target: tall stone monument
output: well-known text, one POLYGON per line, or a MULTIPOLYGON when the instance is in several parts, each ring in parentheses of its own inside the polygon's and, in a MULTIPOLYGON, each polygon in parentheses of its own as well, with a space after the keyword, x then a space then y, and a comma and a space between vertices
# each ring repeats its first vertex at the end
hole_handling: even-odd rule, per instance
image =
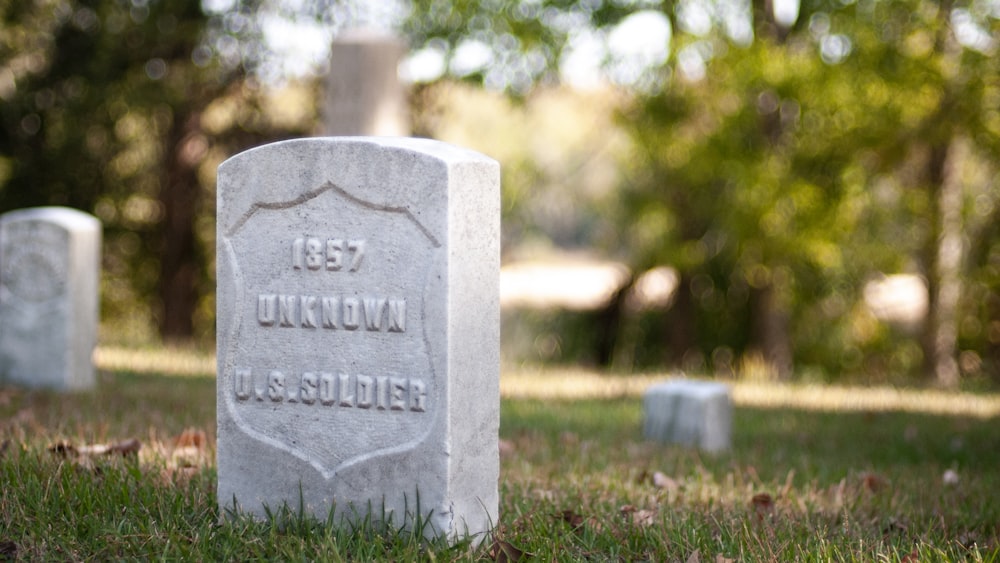
POLYGON ((339 38, 331 45, 330 66, 325 85, 325 97, 322 113, 324 134, 334 136, 359 135, 386 136, 405 136, 410 134, 408 103, 404 89, 398 78, 398 66, 406 47, 399 39, 372 31, 354 30, 339 38))
POLYGON ((424 138, 304 138, 257 147, 227 160, 219 167, 217 240, 218 444, 218 495, 221 508, 261 516, 284 505, 325 519, 333 509, 336 521, 390 520, 392 525, 427 523, 425 534, 480 537, 498 517, 499 300, 499 167, 495 161, 473 152, 424 138))
POLYGON ((0 381, 31 387, 44 387, 62 390, 77 390, 93 387, 95 380, 92 356, 97 338, 99 310, 99 281, 101 246, 101 224, 95 217, 77 210, 61 207, 39 207, 8 212, 0 217, 0 381))

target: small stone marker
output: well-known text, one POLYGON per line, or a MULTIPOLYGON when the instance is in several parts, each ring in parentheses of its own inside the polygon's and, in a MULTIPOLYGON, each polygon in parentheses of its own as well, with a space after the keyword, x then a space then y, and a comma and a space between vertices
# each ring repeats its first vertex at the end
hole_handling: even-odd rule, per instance
POLYGON ((478 540, 498 518, 499 332, 499 165, 477 153, 426 139, 354 137, 298 139, 262 146, 234 156, 219 167, 217 212, 218 494, 221 509, 263 516, 284 506, 326 519, 333 508, 335 522, 389 521, 393 526, 423 524, 425 535, 473 536, 478 540))
POLYGON ((101 225, 98 219, 81 211, 62 207, 40 207, 13 211, 0 216, 0 381, 31 387, 44 387, 62 390, 78 390, 93 387, 95 378, 92 356, 96 343, 99 312, 99 281, 101 246, 101 225))
POLYGON ((686 380, 675 380, 651 386, 644 395, 644 435, 647 439, 696 447, 709 452, 717 452, 729 449, 731 442, 732 408, 729 387, 722 383, 686 380))

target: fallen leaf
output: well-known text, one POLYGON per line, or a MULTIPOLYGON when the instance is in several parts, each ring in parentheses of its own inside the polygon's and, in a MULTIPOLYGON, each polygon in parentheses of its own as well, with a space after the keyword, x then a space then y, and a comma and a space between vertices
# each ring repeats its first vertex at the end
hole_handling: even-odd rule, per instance
POLYGON ((578 531, 582 526, 586 518, 572 510, 564 510, 561 514, 561 519, 568 524, 574 531, 578 531))
POLYGON ((861 476, 864 489, 872 493, 877 493, 888 487, 889 482, 886 478, 874 473, 865 473, 861 476))
POLYGON ((77 453, 81 455, 90 456, 118 454, 124 456, 137 454, 141 448, 141 443, 136 439, 128 439, 112 444, 104 444, 86 445, 76 448, 77 453))
POLYGON ((77 447, 67 442, 59 442, 46 448, 51 452, 66 458, 89 457, 104 455, 117 454, 124 456, 137 454, 141 447, 141 443, 136 439, 128 439, 112 444, 99 444, 85 445, 77 447))
POLYGON ((729 558, 726 557, 720 554, 719 553, 716 557, 716 563, 734 563, 735 559, 729 558))
POLYGON ((686 563, 700 563, 700 552, 699 550, 695 550, 689 557, 686 561, 686 563))
POLYGON ((75 457, 79 454, 73 445, 66 442, 57 442, 57 443, 47 448, 48 451, 65 458, 75 457))
POLYGON ((772 496, 767 493, 758 493, 751 498, 751 506, 753 507, 757 520, 761 521, 774 510, 774 502, 772 496))
POLYGON ((499 539, 495 539, 490 549, 490 558, 497 563, 503 563, 523 561, 529 558, 529 554, 507 542, 499 539))
POLYGON ((17 558, 17 553, 18 549, 16 543, 12 541, 0 541, 0 561, 15 561, 17 558))
POLYGON ((207 443, 207 437, 205 432, 199 429, 187 428, 174 441, 174 448, 170 456, 170 460, 172 468, 192 468, 201 465, 203 460, 205 450, 207 443))
POLYGON ((654 510, 642 509, 632 513, 632 521, 634 525, 641 527, 647 527, 653 525, 655 521, 656 513, 654 510))
POLYGON ((909 553, 900 559, 900 563, 918 563, 920 560, 918 550, 914 550, 909 553))
POLYGON ((646 527, 652 525, 654 522, 656 514, 656 510, 638 509, 632 505, 624 505, 619 509, 621 514, 627 519, 631 520, 632 524, 641 527, 646 527))
POLYGON ((175 440, 175 448, 192 447, 200 449, 204 449, 207 443, 207 436, 204 430, 190 428, 186 428, 175 440))
POLYGON ((652 478, 654 486, 670 491, 677 491, 680 487, 679 483, 674 479, 660 472, 655 472, 652 478))

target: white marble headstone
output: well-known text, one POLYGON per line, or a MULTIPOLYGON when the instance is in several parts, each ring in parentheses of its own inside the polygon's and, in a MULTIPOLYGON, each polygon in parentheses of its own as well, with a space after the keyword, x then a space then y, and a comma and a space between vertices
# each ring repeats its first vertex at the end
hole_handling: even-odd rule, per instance
POLYGON ((101 246, 101 224, 95 217, 77 210, 61 207, 40 207, 13 211, 0 216, 0 381, 31 387, 44 387, 62 390, 76 390, 94 387, 95 377, 92 356, 97 338, 99 307, 99 281, 101 246))
POLYGON ((699 448, 708 452, 721 452, 730 448, 732 427, 732 402, 728 385, 716 382, 688 380, 674 380, 654 385, 647 389, 643 398, 644 417, 643 432, 647 439, 699 448))
POLYGON ((427 535, 481 536, 498 517, 499 333, 499 165, 477 153, 427 139, 347 137, 298 139, 254 148, 225 161, 219 168, 217 209, 218 495, 221 508, 261 516, 284 505, 325 519, 334 507, 336 520, 390 517, 392 525, 412 524, 416 515, 429 524, 427 535))

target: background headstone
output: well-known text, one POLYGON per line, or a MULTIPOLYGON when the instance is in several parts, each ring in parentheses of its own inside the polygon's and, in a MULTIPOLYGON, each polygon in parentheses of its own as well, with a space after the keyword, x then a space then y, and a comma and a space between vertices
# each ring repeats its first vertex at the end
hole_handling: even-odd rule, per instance
POLYGON ((86 389, 94 385, 95 377, 92 357, 97 338, 99 307, 99 281, 101 246, 101 224, 94 216, 72 209, 59 207, 39 207, 8 212, 0 217, 0 380, 20 385, 68 390, 86 389))
POLYGON ((398 67, 401 58, 406 51, 404 44, 398 38, 374 32, 357 30, 337 38, 331 46, 330 67, 326 78, 325 99, 323 110, 323 131, 325 135, 336 136, 359 135, 384 136, 405 136, 410 133, 408 105, 405 92, 398 78, 398 67))
POLYGON ((430 518, 425 534, 482 535, 498 517, 499 333, 499 165, 483 155, 424 138, 304 138, 258 147, 227 160, 219 167, 217 240, 218 444, 219 505, 260 516, 285 504, 325 519, 334 506, 336 520, 390 517, 394 526, 430 518))
POLYGON ((732 406, 729 387, 723 383, 687 380, 676 380, 653 385, 645 392, 643 401, 644 415, 644 436, 648 439, 668 443, 696 447, 709 452, 717 452, 729 449, 731 444, 732 406))

